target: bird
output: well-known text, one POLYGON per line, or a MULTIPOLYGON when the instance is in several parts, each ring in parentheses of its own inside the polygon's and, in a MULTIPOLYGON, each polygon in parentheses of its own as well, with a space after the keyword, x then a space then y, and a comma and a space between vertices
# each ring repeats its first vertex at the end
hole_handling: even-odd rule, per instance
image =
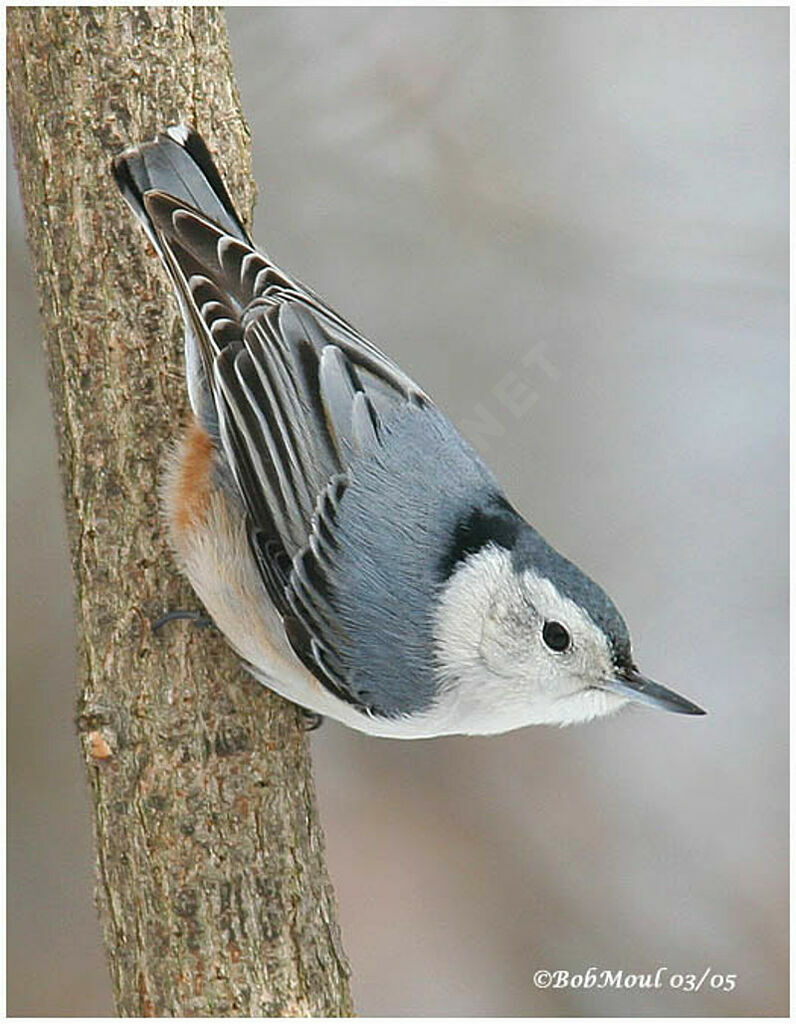
POLYGON ((206 143, 191 126, 178 123, 115 156, 112 171, 121 194, 143 227, 173 286, 185 326, 186 381, 192 416, 165 466, 162 490, 167 532, 178 563, 210 616, 254 678, 316 719, 327 716, 368 735, 407 739, 455 735, 494 735, 534 724, 568 725, 608 715, 633 702, 692 716, 706 713, 691 701, 642 675, 635 664, 627 622, 602 588, 550 545, 514 507, 484 461, 419 385, 328 304, 254 245, 229 196, 206 143))

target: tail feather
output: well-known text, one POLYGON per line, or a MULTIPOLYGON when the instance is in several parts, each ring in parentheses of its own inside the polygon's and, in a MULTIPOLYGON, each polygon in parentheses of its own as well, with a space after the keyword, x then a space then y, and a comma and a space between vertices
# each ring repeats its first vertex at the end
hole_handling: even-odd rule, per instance
POLYGON ((113 162, 113 172, 122 194, 141 221, 158 248, 158 243, 144 199, 148 192, 156 191, 168 194, 216 223, 226 232, 250 245, 250 239, 237 214, 227 191, 202 138, 188 126, 180 125, 169 128, 152 142, 143 143, 120 154, 113 162))
POLYGON ((213 362, 225 345, 241 341, 240 315, 251 297, 242 286, 240 268, 243 258, 253 253, 249 236, 240 220, 203 140, 191 129, 182 125, 169 128, 154 139, 125 151, 113 161, 113 173, 125 200, 139 219, 172 279, 186 325, 187 382, 192 408, 211 435, 218 436, 218 412, 213 391, 213 362))

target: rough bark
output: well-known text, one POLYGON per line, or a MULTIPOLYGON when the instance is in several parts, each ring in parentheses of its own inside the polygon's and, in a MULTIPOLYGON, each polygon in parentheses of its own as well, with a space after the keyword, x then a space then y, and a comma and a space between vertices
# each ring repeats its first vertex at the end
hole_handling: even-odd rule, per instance
POLYGON ((123 1015, 350 1015, 347 961, 342 951, 316 808, 307 742, 295 709, 248 679, 217 633, 179 621, 155 636, 150 625, 165 610, 197 605, 168 555, 158 511, 158 470, 186 410, 181 339, 175 304, 141 231, 124 207, 109 173, 111 155, 171 123, 188 120, 204 134, 245 217, 253 203, 247 130, 233 79, 223 16, 214 8, 11 8, 8 12, 9 112, 44 325, 75 581, 82 678, 77 721, 92 791, 97 853, 98 901, 118 1010, 123 1015))

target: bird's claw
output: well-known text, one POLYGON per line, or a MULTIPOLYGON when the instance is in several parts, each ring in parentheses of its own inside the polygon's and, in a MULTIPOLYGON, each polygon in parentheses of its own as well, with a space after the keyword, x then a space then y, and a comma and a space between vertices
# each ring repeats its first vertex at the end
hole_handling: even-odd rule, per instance
POLYGON ((318 713, 303 707, 299 706, 299 710, 303 720, 303 727, 304 731, 309 732, 316 731, 324 723, 324 716, 318 713))
POLYGON ((179 609, 165 613, 152 624, 152 632, 158 632, 163 626, 172 621, 181 619, 190 620, 199 628, 206 628, 214 625, 213 620, 208 616, 200 611, 179 609))

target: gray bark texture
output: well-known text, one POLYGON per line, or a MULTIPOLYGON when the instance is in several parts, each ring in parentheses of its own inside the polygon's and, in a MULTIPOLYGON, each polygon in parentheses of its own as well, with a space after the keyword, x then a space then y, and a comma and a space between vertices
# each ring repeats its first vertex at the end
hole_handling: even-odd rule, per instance
POLYGON ((172 123, 187 120, 205 136, 245 219, 253 204, 248 132, 235 88, 223 15, 216 8, 60 8, 8 8, 9 113, 44 326, 76 591, 82 680, 77 722, 92 793, 97 853, 97 897, 118 1010, 121 1015, 344 1016, 352 1014, 348 976, 318 821, 307 739, 295 709, 248 678, 217 633, 179 621, 153 635, 151 622, 168 609, 196 607, 196 599, 174 569, 158 514, 158 478, 162 459, 186 415, 181 336, 175 304, 144 235, 123 204, 109 172, 112 154, 172 123))

